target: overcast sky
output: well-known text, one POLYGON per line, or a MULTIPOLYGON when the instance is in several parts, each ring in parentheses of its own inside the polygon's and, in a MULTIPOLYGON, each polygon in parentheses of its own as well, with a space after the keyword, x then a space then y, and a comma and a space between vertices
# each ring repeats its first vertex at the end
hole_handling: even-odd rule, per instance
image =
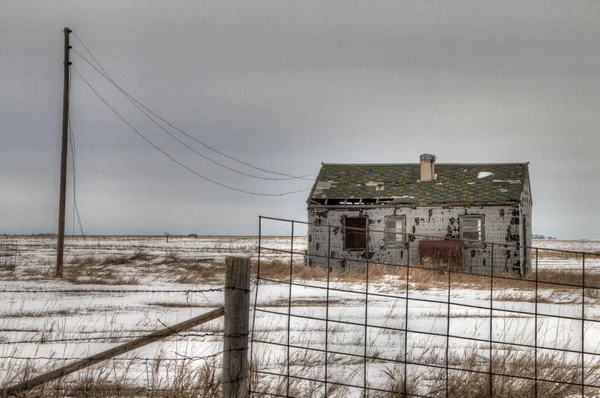
MULTIPOLYGON (((318 173, 321 163, 417 163, 421 153, 433 153, 441 163, 530 162, 535 233, 564 238, 600 238, 600 2, 592 1, 344 1, 123 1, 50 1, 0 0, 0 233, 57 232, 57 222, 63 74, 63 27, 70 27, 120 86, 160 116, 199 140, 231 156, 264 169, 295 175, 318 173)), ((184 169, 151 146, 108 109, 73 70, 71 97, 71 124, 75 136, 77 199, 85 234, 257 234, 259 215, 305 220, 307 192, 278 197, 251 196, 214 185, 184 169)), ((245 177, 208 162, 174 141, 129 103, 122 94, 73 52, 72 63, 106 101, 137 129, 179 162, 212 180, 244 190, 273 194, 311 188, 311 180, 270 181, 245 177)), ((243 166, 187 140, 195 150, 237 170, 266 177, 282 177, 243 166)), ((72 187, 69 183, 68 232, 72 232, 72 187)), ((92 60, 72 34, 72 48, 92 60)), ((284 233, 288 230, 274 228, 266 232, 284 233)))

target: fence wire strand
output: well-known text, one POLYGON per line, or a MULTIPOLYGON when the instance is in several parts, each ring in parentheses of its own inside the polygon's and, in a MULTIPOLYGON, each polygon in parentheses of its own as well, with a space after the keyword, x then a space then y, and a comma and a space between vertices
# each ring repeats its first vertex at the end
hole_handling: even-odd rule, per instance
MULTIPOLYGON (((585 394, 600 387, 600 352, 588 344, 589 335, 600 325, 600 317, 590 315, 590 305, 595 305, 600 287, 600 256, 595 253, 548 249, 489 242, 482 245, 483 260, 465 251, 461 266, 456 268, 441 260, 433 263, 424 257, 425 250, 407 250, 401 264, 373 259, 369 248, 352 252, 332 249, 332 236, 344 233, 344 227, 306 223, 309 228, 308 251, 295 250, 292 242, 287 248, 267 246, 259 235, 259 252, 290 256, 287 273, 274 271, 273 262, 263 256, 258 259, 252 334, 253 360, 251 395, 262 395, 264 386, 276 386, 279 376, 285 379, 285 393, 268 395, 291 397, 300 388, 315 388, 319 395, 328 396, 331 388, 355 390, 365 397, 382 393, 406 396, 454 396, 461 391, 456 380, 466 381, 469 388, 479 388, 483 397, 506 393, 508 387, 529 389, 527 395, 542 396, 553 388, 567 394, 585 394), (498 260, 517 251, 532 263, 525 275, 514 272, 498 260), (275 296, 279 285, 283 288, 288 309, 280 312, 275 305, 261 302, 261 292, 275 296), (278 333, 263 333, 258 325, 259 319, 277 331, 282 323, 286 338, 281 340, 278 333), (488 331, 470 330, 461 324, 470 317, 482 320, 473 324, 487 325, 488 331), (432 354, 440 348, 444 353, 433 360, 419 352, 418 341, 423 341, 432 354), (275 359, 263 365, 256 353, 258 349, 267 350, 275 359), (388 339, 390 347, 378 347, 377 338, 386 335, 399 336, 401 340, 388 339), (315 243, 310 235, 311 227, 319 227, 326 238, 315 243), (381 321, 377 321, 377 306, 394 305, 381 321), (433 321, 426 324, 420 317, 429 307, 433 321), (314 270, 316 276, 300 277, 303 268, 314 270), (381 379, 382 373, 395 377, 395 383, 381 379), (542 252, 546 263, 555 268, 540 268, 542 252), (316 243, 326 248, 327 252, 311 250, 316 243), (285 364, 283 373, 276 371, 278 360, 285 364), (516 360, 532 362, 521 370, 516 360), (444 329, 431 327, 436 322, 445 321, 444 329), (370 276, 385 267, 384 277, 370 276), (440 383, 436 384, 436 372, 444 372, 440 383), (390 326, 388 319, 398 318, 397 326, 390 326), (586 257, 594 257, 595 266, 589 266, 586 257), (305 302, 312 293, 314 305, 305 302), (352 266, 360 271, 353 273, 347 270, 352 266), (293 258, 305 258, 304 265, 293 258), (530 330, 531 336, 517 335, 530 330), (303 366, 298 361, 302 358, 308 361, 303 366), (436 314, 434 308, 445 309, 436 314), (472 360, 461 363, 460 358, 472 360), (364 321, 358 315, 360 308, 364 321)), ((299 221, 260 217, 259 232, 266 228, 265 223, 293 224, 299 221)), ((367 227, 364 231, 368 243, 370 235, 385 232, 367 227)), ((420 236, 422 240, 443 242, 444 238, 420 236)), ((407 239, 406 247, 419 244, 420 239, 407 239)), ((470 247, 467 242, 454 239, 463 247, 470 247)))

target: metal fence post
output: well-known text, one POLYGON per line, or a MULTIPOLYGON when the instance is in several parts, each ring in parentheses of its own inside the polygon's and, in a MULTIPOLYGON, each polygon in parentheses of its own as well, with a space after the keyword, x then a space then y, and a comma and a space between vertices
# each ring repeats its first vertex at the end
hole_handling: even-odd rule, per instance
POLYGON ((226 273, 224 306, 225 310, 224 325, 224 338, 222 384, 222 398, 243 398, 248 397, 248 347, 250 300, 250 259, 245 257, 226 257, 226 273))

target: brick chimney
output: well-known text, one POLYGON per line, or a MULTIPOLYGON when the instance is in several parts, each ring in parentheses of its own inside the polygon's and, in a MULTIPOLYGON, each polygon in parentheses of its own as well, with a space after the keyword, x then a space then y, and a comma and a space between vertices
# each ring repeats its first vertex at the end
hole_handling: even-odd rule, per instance
POLYGON ((420 157, 421 170, 420 177, 420 182, 431 182, 435 179, 434 168, 434 164, 436 159, 435 155, 429 154, 422 154, 420 157))

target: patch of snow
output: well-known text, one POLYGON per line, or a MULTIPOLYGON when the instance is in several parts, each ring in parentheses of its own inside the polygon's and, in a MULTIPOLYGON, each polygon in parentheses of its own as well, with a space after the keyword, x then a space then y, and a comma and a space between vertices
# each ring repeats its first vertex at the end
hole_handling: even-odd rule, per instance
POLYGON ((338 183, 336 182, 331 180, 325 181, 327 180, 319 180, 315 188, 315 194, 318 194, 323 193, 324 190, 328 190, 329 189, 336 184, 338 183))
POLYGON ((493 182, 498 183, 504 183, 515 184, 519 184, 522 182, 519 180, 493 180, 493 182))
POLYGON ((478 179, 482 179, 490 176, 494 174, 490 172, 479 172, 477 177, 478 179))
MULTIPOLYGON (((32 274, 43 276, 55 257, 55 238, 18 237, 20 262, 15 272, 16 280, 0 280, 0 316, 3 330, 0 336, 6 344, 0 346, 2 355, 14 358, 0 364, 0 384, 12 380, 27 366, 35 366, 36 372, 47 370, 58 362, 47 358, 82 357, 116 346, 131 339, 199 315, 223 304, 223 292, 207 290, 223 287, 223 280, 217 279, 197 284, 176 283, 166 276, 177 272, 175 265, 163 272, 147 272, 158 266, 149 260, 123 265, 140 279, 140 285, 106 285, 74 284, 65 280, 19 280, 32 274), (29 291, 44 290, 36 294, 9 292, 10 290, 29 291), (61 343, 51 341, 70 338, 75 340, 61 343), (190 289, 207 291, 200 294, 190 293, 190 289)), ((431 288, 420 291, 413 281, 409 285, 411 300, 408 314, 401 281, 397 275, 389 275, 387 280, 369 282, 369 292, 382 293, 368 298, 368 325, 386 332, 368 332, 369 349, 373 352, 386 352, 384 358, 403 358, 403 332, 405 319, 409 320, 408 344, 415 359, 429 352, 459 356, 469 349, 469 339, 494 339, 514 346, 517 351, 525 339, 530 342, 539 323, 534 314, 536 310, 544 317, 544 332, 537 335, 540 346, 576 349, 581 348, 580 329, 572 327, 573 320, 556 317, 581 317, 580 291, 546 288, 537 293, 545 300, 535 304, 536 292, 531 289, 506 289, 494 291, 493 312, 481 308, 492 306, 490 291, 457 287, 450 290, 431 288), (460 337, 448 348, 446 338, 430 337, 430 333, 447 334, 460 337), (451 320, 447 319, 447 307, 454 306, 451 320), (524 314, 510 314, 522 310, 524 314)), ((268 351, 268 355, 257 355, 260 369, 277 369, 286 359, 286 351, 273 348, 288 337, 287 327, 295 344, 322 350, 329 349, 347 354, 339 358, 351 360, 364 349, 364 327, 348 324, 348 320, 364 319, 366 304, 363 293, 350 296, 346 291, 365 291, 364 282, 308 280, 299 279, 293 289, 292 323, 286 311, 291 288, 284 283, 267 282, 252 286, 251 298, 270 313, 256 311, 255 329, 267 343, 255 342, 254 352, 268 351), (335 333, 323 333, 325 313, 335 327, 335 333)), ((195 238, 163 237, 93 237, 66 239, 67 258, 132 254, 138 251, 157 256, 171 253, 188 260, 210 255, 222 263, 227 255, 249 254, 256 261, 259 241, 257 237, 208 236, 195 238)), ((133 361, 117 360, 116 371, 126 373, 143 387, 151 387, 146 364, 173 364, 183 356, 194 358, 220 353, 223 349, 222 340, 218 335, 224 321, 220 317, 198 331, 215 330, 217 334, 192 333, 172 336, 140 348, 128 356, 133 361), (118 368, 120 362, 128 368, 118 368)), ((565 258, 561 251, 554 258, 548 253, 540 258, 535 268, 582 272, 583 257, 565 258)), ((290 237, 263 237, 261 243, 263 260, 289 259, 290 237)), ((532 242, 534 247, 600 252, 600 241, 536 240, 532 242)), ((356 372, 347 363, 331 364, 331 375, 339 375, 347 384, 362 385, 362 363, 356 372)), ((599 326, 589 320, 584 349, 592 355, 597 353, 599 326)), ((380 378, 383 370, 369 363, 368 380, 376 387, 385 388, 388 379, 380 378)), ((586 303, 586 318, 599 319, 600 303, 588 297, 586 303)), ((586 272, 600 273, 600 256, 585 257, 586 272)), ((293 250, 303 251, 308 245, 307 237, 301 236, 293 239, 293 250)), ((158 379, 170 377, 174 369, 163 366, 150 375, 158 379)), ((324 372, 321 364, 311 367, 316 372, 324 372)), ((392 366, 393 361, 382 360, 382 366, 392 366)), ((293 261, 303 262, 303 256, 297 255, 293 261)), ((191 361, 191 367, 204 361, 191 361)), ((413 198, 406 194, 394 198, 413 198)), ((301 370, 302 364, 291 370, 301 370)))
POLYGON ((383 182, 378 182, 370 181, 366 183, 365 182, 365 186, 376 186, 383 185, 383 182))

